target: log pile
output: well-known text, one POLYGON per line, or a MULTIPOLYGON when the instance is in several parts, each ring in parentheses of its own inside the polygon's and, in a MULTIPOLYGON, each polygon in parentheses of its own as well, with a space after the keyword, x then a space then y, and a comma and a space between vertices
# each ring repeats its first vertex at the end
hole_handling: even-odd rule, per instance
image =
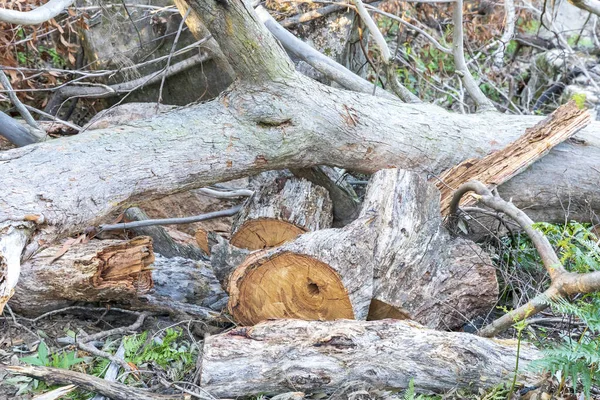
MULTIPOLYGON (((361 212, 356 220, 343 228, 314 230, 282 245, 269 247, 252 253, 239 264, 239 253, 221 245, 213 249, 213 265, 230 296, 228 308, 236 321, 244 325, 252 325, 268 319, 293 318, 312 320, 356 319, 411 318, 433 328, 451 329, 460 326, 468 319, 488 311, 497 299, 498 286, 491 261, 475 244, 464 239, 452 238, 442 225, 439 204, 439 193, 434 186, 416 174, 396 169, 387 169, 374 174, 369 184, 361 212), (227 260, 227 256, 238 257, 239 265, 227 260)), ((274 203, 280 209, 290 209, 293 198, 280 197, 277 201, 271 200, 266 207, 272 213, 274 203)), ((252 197, 248 202, 254 206, 256 202, 252 197)), ((259 190, 255 198, 263 196, 259 190)))

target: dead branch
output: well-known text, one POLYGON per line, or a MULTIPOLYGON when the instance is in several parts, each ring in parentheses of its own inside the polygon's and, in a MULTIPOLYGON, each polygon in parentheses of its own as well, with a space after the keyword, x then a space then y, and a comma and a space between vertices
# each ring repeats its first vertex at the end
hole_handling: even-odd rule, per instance
POLYGON ((4 370, 13 373, 27 376, 44 381, 51 384, 73 384, 89 391, 98 393, 115 400, 129 400, 133 399, 142 400, 182 400, 185 398, 181 395, 163 395, 155 394, 120 383, 107 381, 93 376, 63 369, 45 367, 25 366, 8 366, 0 365, 0 370, 4 370))
POLYGON ((76 0, 51 0, 46 3, 32 10, 24 12, 22 11, 9 10, 4 8, 0 8, 0 21, 18 25, 36 25, 47 21, 57 16, 73 3, 76 0))
MULTIPOLYGON (((480 181, 490 189, 494 189, 513 178, 549 152, 554 147, 568 139, 592 122, 590 112, 578 109, 574 100, 560 107, 544 120, 533 127, 526 129, 526 133, 521 137, 507 146, 480 159, 468 159, 453 167, 433 179, 441 193, 441 210, 443 215, 448 215, 453 195, 454 189, 469 181, 475 180, 480 181)), ((467 206, 474 203, 473 199, 464 198, 460 206, 467 206)))
POLYGON ((470 192, 476 192, 475 198, 483 204, 497 211, 505 213, 523 228, 532 241, 541 258, 545 268, 551 279, 551 286, 542 294, 537 296, 524 305, 506 314, 481 330, 479 334, 485 337, 492 337, 507 329, 514 323, 529 317, 548 307, 550 302, 559 298, 575 294, 594 292, 600 290, 600 271, 581 274, 566 271, 547 238, 540 232, 533 227, 534 222, 523 212, 511 203, 504 200, 498 195, 494 194, 484 185, 480 182, 472 181, 461 186, 454 195, 450 208, 450 218, 457 218, 458 206, 463 195, 470 192))
POLYGON ((476 104, 478 112, 495 111, 494 105, 483 93, 469 70, 465 60, 464 53, 463 16, 463 0, 455 0, 453 11, 453 54, 456 67, 456 73, 460 78, 467 92, 476 104))

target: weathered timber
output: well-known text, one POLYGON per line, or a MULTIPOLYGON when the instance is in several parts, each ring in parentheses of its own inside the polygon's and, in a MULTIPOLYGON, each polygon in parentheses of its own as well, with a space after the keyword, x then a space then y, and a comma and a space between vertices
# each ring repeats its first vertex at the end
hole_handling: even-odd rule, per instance
MULTIPOLYGON (((494 152, 480 159, 468 159, 446 171, 438 177, 432 178, 441 193, 441 211, 444 216, 448 215, 454 191, 461 185, 469 181, 476 180, 481 182, 491 189, 494 189, 523 171, 536 161, 544 156, 554 147, 571 137, 591 122, 591 115, 587 111, 579 109, 573 100, 559 108, 545 119, 534 126, 525 130, 525 134, 502 149, 494 152)), ((462 207, 476 203, 474 199, 466 197, 461 202, 462 207)))
POLYGON ((209 233, 207 241, 213 244, 210 246, 211 262, 212 268, 223 289, 228 290, 229 282, 229 278, 234 270, 245 261, 250 253, 250 251, 246 249, 241 249, 231 245, 226 239, 214 233, 209 233))
POLYGON ((186 398, 182 395, 163 395, 154 393, 117 382, 111 382, 97 377, 63 369, 34 366, 8 366, 0 365, 0 370, 5 370, 15 374, 23 375, 35 378, 51 384, 74 384, 88 391, 101 394, 115 400, 183 400, 186 398))
POLYGON ((153 265, 152 277, 154 282, 154 290, 140 297, 153 304, 161 306, 203 318, 207 317, 207 310, 212 310, 218 312, 222 311, 226 306, 228 301, 228 296, 223 290, 212 269, 207 263, 178 257, 166 258, 156 254, 156 259, 153 265))
POLYGON ((516 341, 495 341, 464 333, 442 332, 428 329, 414 322, 393 320, 371 321, 358 321, 342 320, 326 322, 294 320, 267 321, 251 328, 238 328, 226 333, 209 337, 205 341, 202 359, 201 387, 216 397, 233 398, 243 396, 263 394, 270 395, 292 391, 319 392, 333 392, 342 385, 354 381, 364 382, 375 388, 397 391, 406 389, 412 378, 417 392, 439 393, 458 388, 478 389, 491 387, 512 378, 518 353, 519 364, 519 382, 532 383, 537 378, 526 369, 530 362, 542 356, 538 351, 524 344, 518 352, 516 341))
MULTIPOLYGON (((464 239, 452 239, 443 227, 439 209, 439 193, 435 187, 414 173, 395 169, 387 169, 375 173, 369 185, 361 213, 354 222, 341 229, 327 229, 303 234, 294 241, 273 249, 252 253, 228 278, 229 310, 239 323, 249 326, 270 318, 292 318, 326 320, 341 318, 366 319, 371 306, 370 318, 412 318, 428 326, 443 329, 456 327, 473 317, 489 310, 497 300, 498 286, 494 270, 488 257, 473 243, 464 239)), ((230 270, 232 262, 222 263, 230 270)))
POLYGON ((278 246, 295 238, 302 233, 331 227, 332 219, 332 204, 327 190, 307 180, 278 174, 265 173, 256 178, 254 194, 246 201, 234 220, 232 227, 231 244, 237 247, 254 250, 278 246))
POLYGON ((102 241, 96 240, 80 244, 73 244, 60 258, 55 257, 64 250, 60 245, 47 248, 34 256, 22 265, 21 276, 10 304, 16 310, 25 314, 39 314, 69 305, 76 301, 91 302, 126 301, 148 292, 153 286, 151 265, 154 261, 151 238, 147 237, 138 237, 128 241, 108 240, 102 241))
POLYGON ((108 240, 96 240, 83 244, 73 244, 63 255, 55 259, 62 246, 51 247, 42 251, 23 264, 20 281, 10 304, 13 309, 27 315, 36 315, 71 305, 75 302, 99 302, 116 304, 141 310, 153 310, 176 313, 184 313, 201 318, 207 318, 211 311, 219 312, 225 307, 228 299, 210 267, 203 262, 176 257, 168 258, 153 254, 151 238, 147 237, 138 237, 128 241, 108 240))
POLYGON ((398 318, 403 315, 430 327, 448 329, 457 327, 474 317, 488 312, 497 301, 499 292, 495 270, 489 256, 474 243, 463 238, 453 238, 443 226, 439 203, 440 194, 435 186, 416 174, 401 170, 389 169, 380 171, 372 176, 363 205, 363 213, 371 213, 378 232, 374 254, 375 262, 373 302, 369 312, 369 319, 398 318))
POLYGON ((326 166, 316 166, 310 168, 296 169, 290 170, 294 175, 308 180, 328 190, 332 202, 333 210, 333 227, 342 227, 353 221, 358 215, 360 211, 360 202, 353 188, 348 184, 342 181, 342 177, 340 173, 333 168, 326 166))

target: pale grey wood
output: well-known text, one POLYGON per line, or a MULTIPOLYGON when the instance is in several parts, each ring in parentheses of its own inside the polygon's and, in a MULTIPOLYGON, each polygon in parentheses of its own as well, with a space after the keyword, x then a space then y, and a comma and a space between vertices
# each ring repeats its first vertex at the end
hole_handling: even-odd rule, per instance
MULTIPOLYGON (((405 104, 326 87, 297 75, 294 80, 247 87, 241 85, 215 101, 178 110, 116 128, 99 129, 74 136, 0 152, 0 224, 35 219, 41 224, 36 238, 49 241, 99 223, 122 208, 137 201, 232 179, 270 169, 296 168, 322 164, 329 164, 365 172, 393 166, 423 173, 437 173, 470 157, 480 157, 517 138, 540 118, 489 114, 485 116, 452 114, 430 105, 405 104)), ((598 185, 600 154, 600 124, 594 123, 576 136, 585 143, 571 141, 560 145, 526 171, 500 187, 500 193, 525 211, 535 220, 563 220, 567 207, 570 219, 589 219, 600 211, 600 192, 598 185)))
POLYGON ((374 174, 368 186, 361 214, 362 219, 370 215, 378 235, 375 244, 374 299, 400 310, 409 317, 429 327, 439 329, 454 329, 475 318, 490 311, 497 303, 499 292, 495 269, 489 256, 474 243, 465 239, 451 237, 444 226, 440 212, 440 193, 434 185, 415 173, 394 169, 385 169, 374 174))
MULTIPOLYGON (((471 391, 481 388, 488 388, 512 378, 517 358, 517 342, 499 342, 464 333, 454 333, 431 330, 413 322, 389 320, 367 322, 343 320, 327 322, 292 320, 279 320, 262 323, 252 328, 239 328, 223 334, 208 337, 205 341, 202 363, 201 387, 216 397, 232 398, 262 394, 271 395, 292 391, 317 392, 333 392, 342 385, 354 381, 364 382, 375 388, 390 390, 404 390, 412 378, 417 392, 442 392, 454 389, 467 388, 471 391)), ((525 369, 530 362, 541 357, 540 352, 522 343, 519 356, 519 382, 532 383, 536 377, 525 369)))

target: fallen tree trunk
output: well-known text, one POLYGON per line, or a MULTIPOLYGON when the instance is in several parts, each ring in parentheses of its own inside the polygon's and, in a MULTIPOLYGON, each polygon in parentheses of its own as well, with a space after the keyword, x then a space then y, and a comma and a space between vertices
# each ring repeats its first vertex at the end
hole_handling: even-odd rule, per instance
POLYGON ((262 323, 252 328, 238 328, 230 332, 209 337, 205 341, 202 362, 201 387, 214 396, 230 398, 262 394, 271 395, 292 391, 331 392, 352 381, 364 382, 375 388, 395 391, 406 389, 412 378, 417 392, 439 393, 453 389, 467 388, 472 391, 481 388, 489 388, 506 381, 513 376, 517 358, 519 367, 519 382, 532 383, 536 376, 526 371, 528 364, 542 355, 536 350, 523 344, 518 352, 516 342, 495 341, 464 333, 441 332, 425 328, 413 322, 389 320, 367 322, 342 320, 327 322, 292 320, 280 320, 262 323))
POLYGON ((107 240, 95 240, 85 244, 74 244, 60 258, 55 259, 63 247, 55 246, 44 250, 23 264, 20 282, 10 303, 14 310, 27 315, 36 315, 71 305, 75 302, 96 302, 131 305, 135 308, 185 313, 206 318, 210 310, 221 311, 225 306, 228 299, 211 269, 205 263, 179 258, 154 257, 151 239, 147 237, 138 237, 129 241, 107 240))
MULTIPOLYGON (((497 301, 498 285, 491 261, 474 243, 463 239, 453 239, 442 225, 439 204, 439 193, 435 187, 417 174, 395 169, 385 169, 374 174, 368 187, 361 213, 356 221, 341 229, 326 229, 304 234, 294 241, 273 249, 253 253, 226 279, 230 296, 229 309, 236 321, 247 326, 267 319, 288 318, 331 320, 338 318, 366 319, 368 314, 370 319, 393 318, 410 318, 431 327, 445 329, 458 327, 471 318, 489 311, 497 301)), ((230 263, 219 261, 229 269, 230 263)))
POLYGON ((74 244, 66 250, 63 246, 55 246, 44 250, 23 264, 19 284, 11 301, 11 307, 25 314, 41 313, 67 306, 77 301, 92 302, 120 301, 126 300, 149 291, 153 286, 150 266, 154 260, 151 238, 145 237, 138 237, 128 241, 109 240, 105 241, 93 241, 83 244, 74 244))
POLYGON ((400 170, 389 169, 380 171, 372 176, 363 205, 363 214, 367 209, 378 217, 373 223, 378 225, 378 235, 374 252, 375 263, 373 300, 369 312, 369 319, 398 318, 402 316, 415 320, 424 325, 439 329, 452 329, 460 326, 475 317, 489 312, 498 300, 499 290, 495 269, 489 256, 472 241, 452 237, 444 227, 440 211, 440 192, 431 184, 416 174, 400 170))
MULTIPOLYGON (((490 188, 494 189, 510 179, 544 156, 555 146, 570 138, 578 131, 590 124, 591 118, 589 112, 579 109, 573 100, 559 108, 545 119, 533 127, 527 129, 525 134, 501 150, 496 151, 481 159, 468 159, 446 171, 439 177, 435 178, 436 185, 441 192, 441 209, 444 216, 448 214, 454 191, 464 183, 474 180, 480 181, 490 188)), ((473 204, 472 200, 463 199, 462 206, 473 204)))

